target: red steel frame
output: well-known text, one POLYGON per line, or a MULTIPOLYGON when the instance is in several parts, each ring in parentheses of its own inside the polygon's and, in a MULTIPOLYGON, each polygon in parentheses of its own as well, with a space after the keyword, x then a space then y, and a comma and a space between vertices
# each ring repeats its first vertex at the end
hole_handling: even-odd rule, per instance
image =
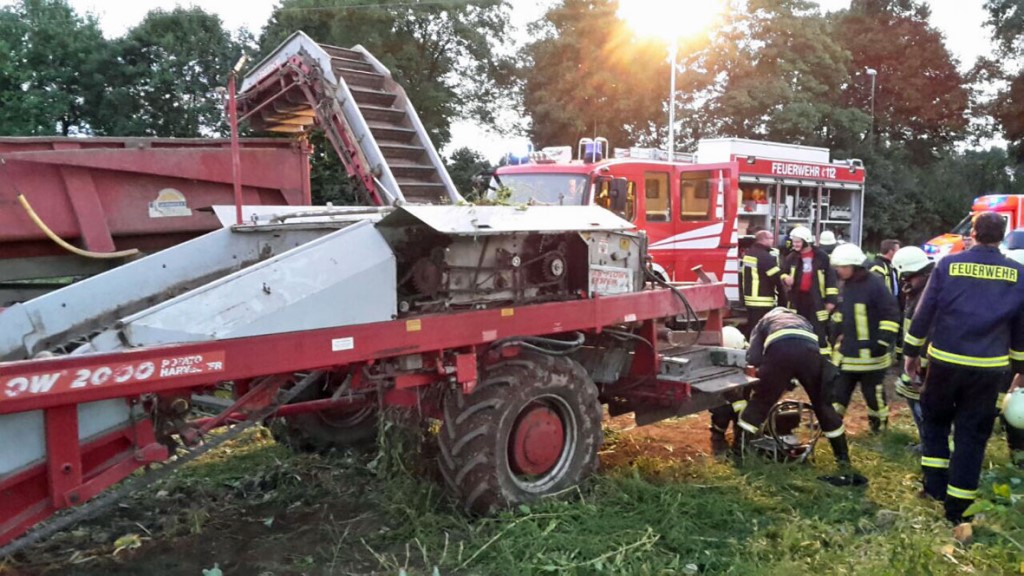
MULTIPOLYGON (((123 428, 79 444, 77 410, 80 403, 117 399, 138 403, 141 395, 181 396, 227 381, 234 381, 239 401, 217 418, 195 421, 203 430, 244 418, 246 412, 269 406, 274 393, 289 379, 276 375, 354 365, 370 365, 388 359, 417 353, 436 360, 435 364, 425 361, 423 370, 391 377, 393 384, 383 395, 384 404, 416 406, 429 386, 439 383, 459 384, 465 393, 471 392, 477 379, 477 350, 503 339, 517 336, 546 335, 578 331, 598 333, 606 326, 639 323, 641 336, 656 341, 656 320, 684 313, 678 297, 669 290, 654 290, 631 294, 504 308, 431 315, 370 324, 244 338, 0 364, 0 415, 42 410, 46 421, 47 460, 0 480, 0 494, 4 503, 0 516, 0 546, 58 510, 84 502, 146 464, 166 459, 168 450, 156 440, 150 419, 143 419, 123 428)), ((722 284, 697 284, 679 288, 694 310, 707 318, 705 331, 713 336, 721 330, 721 311, 727 304, 722 284)), ((649 380, 663 388, 667 383, 657 381, 660 359, 653 349, 637 347, 630 378, 649 380)), ((278 413, 323 410, 350 402, 344 397, 285 406, 278 413)), ((675 388, 665 389, 667 401, 689 394, 687 386, 674 383, 675 388)))

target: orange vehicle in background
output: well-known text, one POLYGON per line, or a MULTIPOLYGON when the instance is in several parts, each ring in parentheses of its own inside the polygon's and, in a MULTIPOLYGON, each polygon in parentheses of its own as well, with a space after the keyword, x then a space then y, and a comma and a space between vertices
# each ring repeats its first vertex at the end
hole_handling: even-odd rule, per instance
POLYGON ((948 233, 935 237, 923 245, 923 249, 929 257, 937 260, 947 255, 958 253, 963 250, 963 238, 970 233, 973 216, 983 212, 996 212, 1001 215, 1005 224, 1004 235, 1015 229, 1024 225, 1024 195, 1014 195, 996 194, 981 196, 975 199, 970 213, 955 227, 948 233))

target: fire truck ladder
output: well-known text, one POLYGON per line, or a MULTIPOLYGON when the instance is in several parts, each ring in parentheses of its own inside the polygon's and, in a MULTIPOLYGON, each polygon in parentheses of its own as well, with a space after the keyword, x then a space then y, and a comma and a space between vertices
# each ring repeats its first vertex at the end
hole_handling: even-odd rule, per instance
POLYGON ((405 92, 387 69, 361 45, 349 49, 317 43, 300 31, 293 34, 244 78, 239 94, 239 115, 248 119, 257 130, 291 134, 305 134, 313 124, 322 128, 351 176, 360 182, 371 202, 377 205, 392 205, 396 203, 455 204, 462 199, 405 92))

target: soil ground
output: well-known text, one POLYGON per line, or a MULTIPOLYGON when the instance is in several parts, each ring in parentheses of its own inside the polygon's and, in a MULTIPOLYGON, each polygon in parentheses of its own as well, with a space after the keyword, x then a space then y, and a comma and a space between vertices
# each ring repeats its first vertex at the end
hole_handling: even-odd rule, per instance
MULTIPOLYGON (((464 517, 442 495, 429 470, 412 470, 415 488, 382 486, 378 478, 382 468, 398 466, 408 473, 409 456, 293 455, 273 441, 264 429, 187 467, 166 484, 130 499, 115 510, 0 563, 0 575, 68 574, 78 576, 134 575, 135 574, 185 575, 245 574, 263 576, 284 574, 398 574, 407 567, 411 573, 489 573, 462 569, 521 520, 504 518, 476 522, 464 517), (428 542, 407 534, 444 533, 442 541, 428 542), (477 531, 496 530, 492 538, 479 543, 477 531), (476 541, 478 548, 475 554, 463 544, 476 541)), ((658 467, 671 466, 671 481, 683 482, 721 464, 710 455, 707 412, 637 428, 629 415, 606 421, 607 445, 601 450, 602 477, 644 474, 645 480, 659 483, 658 467)), ((865 437, 866 415, 859 395, 846 419, 857 461, 858 437, 865 437)), ((893 421, 906 425, 909 418, 895 401, 893 421)), ((564 573, 590 573, 590 570, 570 570, 564 573)))

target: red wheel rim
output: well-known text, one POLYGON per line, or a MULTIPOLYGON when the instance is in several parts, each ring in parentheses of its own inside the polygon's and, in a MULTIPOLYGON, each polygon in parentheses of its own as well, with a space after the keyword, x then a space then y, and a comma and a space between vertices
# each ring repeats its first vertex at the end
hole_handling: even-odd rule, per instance
POLYGON ((535 402, 526 407, 518 417, 511 436, 510 466, 515 473, 533 476, 540 476, 552 470, 559 461, 565 446, 565 432, 564 425, 558 413, 546 404, 535 402))

